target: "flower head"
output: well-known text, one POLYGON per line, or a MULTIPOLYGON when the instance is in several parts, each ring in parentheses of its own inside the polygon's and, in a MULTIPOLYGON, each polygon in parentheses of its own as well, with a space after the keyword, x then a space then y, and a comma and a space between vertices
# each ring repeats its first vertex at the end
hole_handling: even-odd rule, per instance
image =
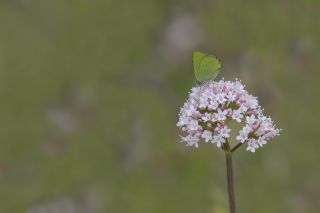
POLYGON ((244 121, 245 125, 239 132, 235 139, 243 143, 247 143, 247 150, 252 152, 266 144, 272 139, 279 134, 280 130, 276 128, 271 119, 263 115, 261 108, 258 104, 258 99, 248 93, 240 81, 227 81, 221 80, 217 82, 210 81, 200 86, 192 88, 188 99, 181 109, 179 116, 179 120, 177 124, 186 135, 185 137, 181 137, 183 142, 187 143, 188 146, 193 146, 198 147, 198 144, 202 138, 206 142, 210 142, 216 144, 219 148, 230 136, 230 130, 226 124, 233 120, 239 123, 244 121))

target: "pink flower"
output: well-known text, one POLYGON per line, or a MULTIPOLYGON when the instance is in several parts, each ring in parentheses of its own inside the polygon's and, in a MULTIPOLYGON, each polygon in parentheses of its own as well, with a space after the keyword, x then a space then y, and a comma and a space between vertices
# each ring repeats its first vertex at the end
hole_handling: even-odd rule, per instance
POLYGON ((218 109, 216 114, 215 115, 216 120, 220 121, 224 121, 226 118, 226 116, 228 112, 227 110, 222 111, 221 109, 218 109))
POLYGON ((231 136, 229 134, 231 130, 226 127, 228 126, 225 126, 221 129, 220 129, 219 133, 222 137, 227 138, 231 136))
POLYGON ((220 148, 225 141, 225 138, 230 138, 230 130, 226 124, 233 120, 239 123, 244 122, 244 126, 236 137, 237 140, 248 145, 247 150, 253 152, 258 148, 266 144, 272 139, 279 134, 280 130, 276 128, 271 119, 264 116, 260 106, 258 104, 257 98, 249 94, 244 88, 240 81, 227 81, 221 80, 217 82, 210 81, 200 86, 192 88, 188 99, 181 109, 179 115, 179 119, 177 126, 188 135, 185 137, 181 137, 183 142, 187 143, 188 146, 193 146, 198 147, 198 144, 202 139, 207 142, 215 143, 220 148))

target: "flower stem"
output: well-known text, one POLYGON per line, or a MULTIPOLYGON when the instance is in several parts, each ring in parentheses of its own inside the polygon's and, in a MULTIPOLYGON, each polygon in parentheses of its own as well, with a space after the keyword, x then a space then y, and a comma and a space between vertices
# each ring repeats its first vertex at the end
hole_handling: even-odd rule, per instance
POLYGON ((225 152, 226 158, 227 176, 227 182, 229 201, 229 205, 230 213, 236 213, 235 195, 234 190, 233 170, 232 161, 232 150, 234 150, 237 146, 235 147, 231 150, 227 139, 226 141, 223 145, 223 147, 222 147, 225 152))
POLYGON ((227 175, 228 192, 229 200, 229 205, 230 213, 236 213, 235 195, 234 190, 233 172, 232 159, 232 154, 229 150, 229 152, 226 152, 226 157, 227 175))
POLYGON ((243 143, 239 142, 241 143, 239 143, 231 149, 231 152, 233 152, 239 148, 243 143))

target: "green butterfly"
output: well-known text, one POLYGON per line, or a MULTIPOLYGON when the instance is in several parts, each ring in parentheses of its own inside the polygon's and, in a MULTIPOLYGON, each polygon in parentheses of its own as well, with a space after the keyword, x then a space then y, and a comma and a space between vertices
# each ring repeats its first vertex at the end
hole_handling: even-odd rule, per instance
POLYGON ((220 62, 216 57, 199 52, 194 52, 193 55, 193 64, 195 76, 198 82, 203 83, 208 82, 206 81, 212 80, 217 76, 219 72, 221 67, 221 63, 220 62))

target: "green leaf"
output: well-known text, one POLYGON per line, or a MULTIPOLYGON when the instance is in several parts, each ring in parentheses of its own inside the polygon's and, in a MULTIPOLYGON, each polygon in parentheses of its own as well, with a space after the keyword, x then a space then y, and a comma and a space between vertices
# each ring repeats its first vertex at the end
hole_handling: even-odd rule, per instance
POLYGON ((199 52, 194 52, 193 55, 193 64, 195 76, 198 81, 203 83, 214 79, 217 75, 218 74, 221 67, 221 63, 220 62, 216 57, 199 52))

